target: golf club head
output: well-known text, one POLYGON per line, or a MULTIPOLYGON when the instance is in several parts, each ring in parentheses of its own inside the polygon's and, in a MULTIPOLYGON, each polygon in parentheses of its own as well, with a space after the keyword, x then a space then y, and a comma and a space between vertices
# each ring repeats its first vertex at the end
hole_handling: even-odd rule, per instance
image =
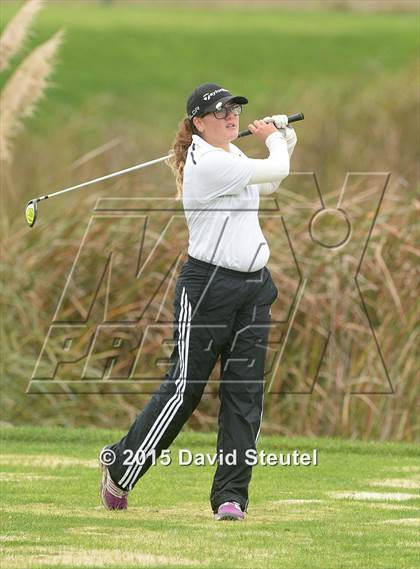
POLYGON ((37 202, 36 200, 32 200, 27 203, 27 204, 25 208, 25 217, 28 224, 31 228, 35 224, 37 217, 37 202))

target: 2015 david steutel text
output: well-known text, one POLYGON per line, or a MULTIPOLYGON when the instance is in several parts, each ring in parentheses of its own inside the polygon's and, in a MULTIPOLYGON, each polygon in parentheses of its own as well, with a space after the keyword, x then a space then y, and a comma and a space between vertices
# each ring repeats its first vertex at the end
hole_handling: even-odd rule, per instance
MULTIPOLYGON (((175 463, 181 466, 209 466, 217 464, 238 465, 238 453, 236 448, 226 453, 221 452, 213 453, 209 453, 193 452, 188 449, 184 448, 174 451, 167 449, 163 450, 158 457, 154 449, 146 452, 140 448, 135 454, 131 449, 124 450, 124 466, 130 466, 134 464, 141 465, 147 461, 151 460, 152 465, 159 464, 163 466, 167 466, 175 463)), ((309 452, 302 452, 297 449, 289 452, 266 452, 265 450, 245 449, 243 461, 248 465, 253 466, 257 465, 266 466, 318 466, 318 449, 313 449, 309 452)))

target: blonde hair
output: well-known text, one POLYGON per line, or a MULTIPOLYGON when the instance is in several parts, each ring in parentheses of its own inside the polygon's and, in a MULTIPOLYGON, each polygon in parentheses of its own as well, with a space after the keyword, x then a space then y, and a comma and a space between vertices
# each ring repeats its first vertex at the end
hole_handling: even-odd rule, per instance
POLYGON ((188 117, 186 117, 178 123, 178 130, 176 134, 170 151, 172 155, 167 161, 167 163, 171 169, 175 177, 176 185, 176 199, 179 200, 182 198, 183 179, 184 168, 187 156, 187 151, 192 142, 192 134, 198 134, 197 130, 188 117))

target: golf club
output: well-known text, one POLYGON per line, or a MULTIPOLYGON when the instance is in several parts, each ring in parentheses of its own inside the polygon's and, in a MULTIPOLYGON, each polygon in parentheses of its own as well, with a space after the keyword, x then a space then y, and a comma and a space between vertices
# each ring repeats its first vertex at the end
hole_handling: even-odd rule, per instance
MULTIPOLYGON (((304 120, 304 114, 300 112, 300 113, 293 114, 287 117, 288 119, 288 124, 292 123, 297 121, 304 120)), ((251 131, 247 129, 239 132, 238 137, 239 138, 250 135, 251 131)), ((272 121, 265 121, 268 122, 274 122, 272 121)))
MULTIPOLYGON (((153 165, 164 161, 170 158, 171 154, 140 164, 88 181, 70 187, 51 194, 38 197, 33 199, 28 202, 25 208, 25 217, 27 222, 30 227, 33 227, 37 219, 37 214, 38 210, 37 206, 38 202, 42 201, 61 194, 85 187, 101 181, 107 180, 117 176, 153 165)), ((299 121, 304 119, 303 113, 299 113, 288 116, 288 123, 299 121)), ((238 134, 238 138, 250 135, 252 133, 248 130, 244 130, 238 134)))
POLYGON ((163 157, 124 169, 80 184, 61 190, 51 194, 32 199, 27 204, 25 208, 25 215, 27 223, 31 227, 35 224, 37 217, 37 206, 38 202, 45 200, 58 195, 84 187, 88 186, 97 182, 106 180, 129 172, 147 167, 164 161, 172 155, 170 154, 163 157))

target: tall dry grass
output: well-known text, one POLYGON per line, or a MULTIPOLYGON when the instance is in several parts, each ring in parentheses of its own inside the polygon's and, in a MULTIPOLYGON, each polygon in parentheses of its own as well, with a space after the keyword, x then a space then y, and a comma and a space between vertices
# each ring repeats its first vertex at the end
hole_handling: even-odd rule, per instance
POLYGON ((23 48, 30 35, 31 26, 33 25, 35 17, 42 8, 44 3, 43 0, 28 0, 16 14, 2 33, 0 40, 0 71, 6 70, 10 65, 11 61, 23 48))
MULTIPOLYGON (((13 156, 13 143, 17 135, 23 128, 23 121, 34 113, 37 105, 45 94, 49 79, 54 69, 54 65, 58 51, 63 39, 63 31, 61 30, 51 38, 31 51, 19 65, 3 88, 0 95, 0 109, 1 113, 0 130, 0 162, 2 169, 6 169, 11 163, 13 156)), ((6 70, 15 56, 20 52, 29 35, 30 28, 37 14, 43 6, 43 2, 39 0, 29 0, 21 8, 5 29, 0 39, 0 71, 6 70)))
MULTIPOLYGON (((298 107, 307 111, 308 127, 298 130, 299 141, 292 164, 294 172, 316 170, 326 205, 336 206, 346 171, 379 171, 392 173, 361 268, 358 283, 386 365, 385 371, 354 280, 382 187, 383 177, 351 179, 342 206, 352 216, 355 234, 348 247, 328 253, 308 239, 308 220, 320 204, 311 176, 292 175, 277 194, 279 211, 288 229, 306 284, 271 392, 265 399, 264 430, 290 435, 303 434, 414 441, 419 436, 414 407, 418 391, 415 343, 418 333, 415 287, 418 253, 415 243, 418 175, 416 158, 418 143, 415 120, 418 99, 417 68, 407 68, 392 78, 382 77, 352 97, 350 105, 347 93, 305 92, 298 107), (325 340, 331 330, 330 349, 314 382, 325 340), (393 86, 404 85, 403 92, 393 86)), ((56 164, 72 164, 89 149, 81 147, 78 118, 46 142, 28 137, 20 142, 21 167, 13 166, 14 193, 4 251, 3 269, 9 278, 2 292, 7 310, 3 319, 2 348, 5 359, 3 417, 6 422, 127 427, 149 396, 137 394, 77 394, 77 385, 69 393, 25 395, 28 384, 98 196, 175 196, 174 179, 164 166, 106 183, 96 190, 41 204, 40 219, 35 230, 26 228, 21 209, 26 200, 51 187, 57 188, 129 165, 134 154, 138 161, 163 154, 173 134, 164 133, 159 140, 144 132, 139 142, 133 126, 111 122, 100 134, 104 142, 125 134, 122 145, 82 161, 77 169, 65 171, 56 164)), ((108 260, 106 245, 113 230, 121 251, 130 251, 134 259, 138 238, 128 220, 117 229, 110 222, 96 226, 63 313, 67 319, 79 320, 86 316, 93 289, 108 260)), ((123 303, 122 315, 142 311, 161 280, 181 252, 185 255, 188 241, 185 223, 175 234, 163 236, 162 247, 147 284, 128 277, 123 255, 115 265, 117 288, 123 303)), ((273 309, 273 320, 285 320, 297 289, 298 280, 288 247, 287 235, 279 218, 266 219, 261 215, 263 228, 271 249, 270 267, 281 293, 273 309)), ((217 367, 205 397, 189 422, 193 428, 212 429, 217 425, 217 367)), ((161 347, 163 335, 157 331, 147 346, 144 361, 152 371, 156 357, 165 355, 161 347)), ((146 252, 162 233, 166 214, 154 216, 146 236, 146 252)), ((153 300, 138 332, 157 317, 164 294, 161 289, 153 300)), ((115 371, 127 369, 138 335, 127 337, 127 352, 115 371)), ((100 289, 89 330, 102 320, 104 293, 100 289)), ((61 376, 70 380, 80 377, 81 365, 61 367, 61 376)), ((171 287, 160 316, 170 322, 173 291, 171 287)), ((262 155, 261 148, 249 139, 242 144, 250 155, 262 155)), ((285 327, 280 324, 271 332, 270 341, 279 343, 285 327)), ((333 224, 323 229, 333 239, 341 230, 333 224)), ((86 334, 77 346, 82 357, 87 345, 86 334)), ((104 352, 88 372, 98 373, 104 352)), ((63 339, 57 336, 50 346, 59 346, 63 339)), ((267 380, 273 362, 269 353, 267 380)), ((49 357, 54 361, 52 348, 49 357)))

